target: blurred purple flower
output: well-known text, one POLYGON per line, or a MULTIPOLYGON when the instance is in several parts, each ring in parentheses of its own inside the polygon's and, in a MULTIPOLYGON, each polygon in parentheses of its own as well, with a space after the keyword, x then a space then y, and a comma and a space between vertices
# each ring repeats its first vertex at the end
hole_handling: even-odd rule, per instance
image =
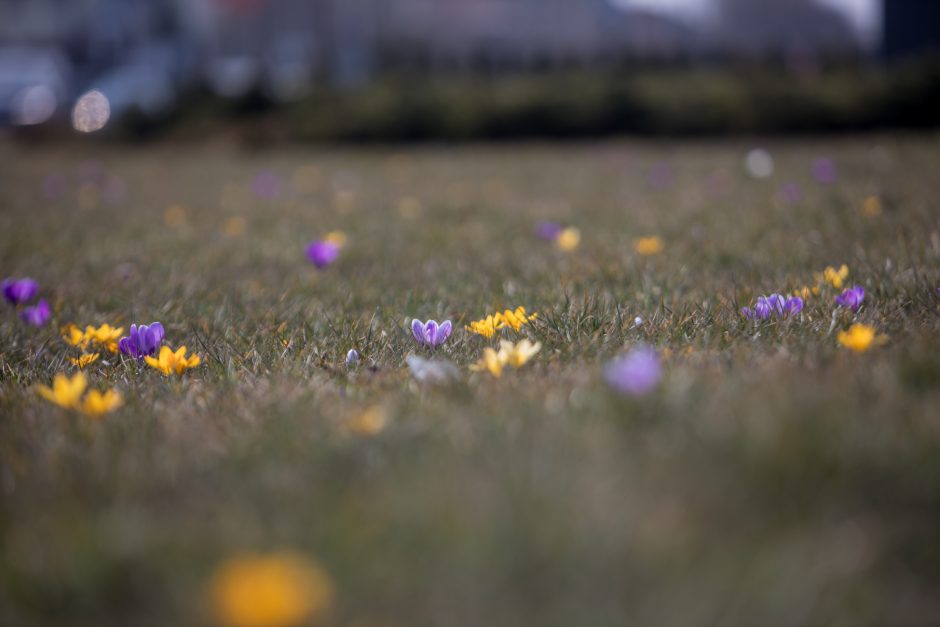
POLYGON ((0 285, 4 296, 10 304, 18 305, 30 301, 36 296, 38 289, 38 283, 34 280, 30 278, 25 278, 21 279, 5 279, 0 285))
POLYGON ((779 194, 782 201, 788 205, 795 205, 802 201, 803 195, 802 189, 798 183, 790 181, 783 184, 780 189, 779 194))
POLYGON ((837 167, 832 159, 825 157, 820 157, 813 161, 811 168, 811 172, 814 179, 819 183, 829 185, 835 183, 838 177, 837 167))
POLYGON ((459 378, 459 372, 456 366, 452 362, 445 360, 431 360, 423 358, 413 354, 406 355, 405 360, 414 378, 420 382, 437 383, 444 383, 459 378))
POLYGON ((843 291, 841 295, 836 296, 835 300, 838 305, 845 308, 851 309, 856 313, 860 308, 865 296, 865 291, 863 287, 859 285, 854 285, 854 286, 843 291))
POLYGON ((786 317, 798 313, 802 310, 804 304, 802 298, 795 296, 787 298, 779 294, 774 293, 768 296, 759 296, 753 307, 744 307, 741 311, 745 318, 763 320, 775 316, 786 317))
POLYGON ((332 264, 338 256, 341 248, 335 243, 324 240, 316 240, 307 245, 306 251, 306 255, 310 262, 318 269, 322 269, 332 264))
POLYGON ((535 231, 536 235, 541 239, 552 242, 555 241, 563 229, 562 226, 557 223, 548 221, 538 222, 535 231))
POLYGON ((40 299, 36 305, 24 308, 19 314, 20 318, 26 323, 33 326, 38 327, 44 326, 49 320, 51 316, 51 309, 45 299, 40 299))
POLYGON ((251 187, 252 191, 256 197, 264 199, 274 199, 280 194, 281 186, 281 180, 279 176, 273 172, 269 171, 262 171, 252 180, 251 187))
POLYGON ((662 369, 659 357, 654 348, 644 345, 639 345, 624 356, 614 359, 604 368, 604 377, 608 384, 619 392, 634 396, 640 396, 649 392, 657 386, 662 376, 662 369))
POLYGON ((419 343, 431 347, 435 347, 444 342, 450 335, 452 331, 452 324, 450 320, 446 320, 439 325, 432 319, 423 324, 420 320, 414 319, 412 323, 412 331, 415 338, 419 343))
POLYGON ((156 353, 164 337, 164 329, 161 323, 154 322, 149 325, 138 325, 132 324, 130 327, 130 335, 120 339, 119 344, 119 348, 121 352, 128 356, 140 359, 146 356, 152 356, 156 353))

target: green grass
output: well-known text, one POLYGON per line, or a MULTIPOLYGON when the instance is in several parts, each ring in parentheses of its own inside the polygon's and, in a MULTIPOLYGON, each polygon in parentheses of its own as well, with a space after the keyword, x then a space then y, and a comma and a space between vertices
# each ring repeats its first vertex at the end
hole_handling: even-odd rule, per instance
POLYGON ((477 625, 924 624, 940 616, 940 498, 940 208, 936 197, 939 138, 882 135, 825 140, 774 140, 775 178, 750 180, 740 167, 749 142, 641 143, 346 149, 292 149, 246 154, 223 144, 155 144, 143 149, 96 144, 61 147, 0 144, 0 275, 36 277, 55 309, 53 324, 38 330, 24 326, 4 303, 0 329, 0 623, 23 625, 201 625, 210 621, 204 586, 218 562, 241 551, 292 549, 311 556, 332 576, 338 593, 329 625, 477 625), (178 380, 110 355, 86 370, 95 386, 117 386, 127 405, 97 422, 60 409, 37 397, 33 387, 70 368, 59 325, 146 322, 162 320, 172 345, 185 344, 204 357, 203 366, 178 380), (495 379, 466 370, 490 342, 464 332, 463 325, 499 308, 519 305, 540 314, 525 334, 542 342, 542 351, 524 368, 495 379), (809 302, 800 318, 757 325, 743 321, 737 310, 759 295, 812 284, 814 272, 844 262, 869 294, 859 314, 834 313, 831 288, 809 302), (460 365, 462 380, 436 388, 415 383, 403 362, 415 347, 406 322, 413 317, 452 318, 458 330, 439 354, 460 365), (620 398, 602 383, 602 364, 640 341, 668 350, 662 387, 643 399, 620 398), (91 187, 49 202, 39 192, 48 172, 73 176, 92 157, 129 186, 123 203, 98 202, 91 187), (336 265, 318 273, 303 259, 306 242, 337 228, 350 239, 336 265), (565 255, 531 236, 540 219, 559 219, 582 229, 581 248, 565 255), (835 335, 857 318, 889 336, 888 344, 857 355, 837 346, 835 335), (389 424, 373 438, 351 434, 345 422, 376 403, 388 410, 389 424), (244 190, 262 168, 282 174, 286 189, 277 201, 256 200, 244 190), (842 174, 837 186, 819 187, 807 174, 812 158, 834 157, 842 174), (667 160, 676 168, 676 185, 657 192, 645 180, 650 165, 667 160), (665 253, 645 260, 633 253, 632 239, 651 233, 665 238, 665 253), (806 199, 791 208, 775 199, 783 180, 801 182, 806 199), (291 175, 308 163, 318 169, 305 194, 292 192, 291 175), (870 193, 884 197, 883 215, 866 219, 858 206, 870 193), (187 207, 186 224, 169 229, 163 213, 173 203, 187 207), (404 219, 396 207, 403 196, 421 200, 418 219, 404 219), (726 195, 709 194, 706 178, 717 171, 729 178, 726 195), (222 226, 233 215, 248 221, 242 236, 224 236, 222 226), (352 346, 364 355, 360 368, 347 371, 342 359, 352 346))

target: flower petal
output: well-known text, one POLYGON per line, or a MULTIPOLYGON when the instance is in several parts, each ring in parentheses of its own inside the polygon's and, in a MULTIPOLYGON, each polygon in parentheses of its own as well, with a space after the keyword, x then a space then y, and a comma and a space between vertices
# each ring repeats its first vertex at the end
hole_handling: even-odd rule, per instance
POLYGON ((414 338, 420 343, 425 343, 425 325, 419 319, 414 319, 412 322, 412 330, 414 338))

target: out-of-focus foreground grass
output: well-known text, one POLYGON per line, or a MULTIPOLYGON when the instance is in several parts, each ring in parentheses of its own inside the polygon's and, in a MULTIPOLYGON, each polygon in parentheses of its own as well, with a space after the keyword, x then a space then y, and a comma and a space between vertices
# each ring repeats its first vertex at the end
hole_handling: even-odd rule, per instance
POLYGON ((53 322, 39 331, 23 325, 4 303, 0 331, 0 622, 7 624, 188 625, 212 622, 206 585, 219 562, 243 552, 290 550, 313 558, 333 581, 336 599, 322 621, 330 625, 919 624, 940 616, 940 302, 940 206, 937 199, 938 138, 882 136, 769 143, 776 167, 771 179, 750 179, 741 166, 748 142, 659 143, 287 150, 246 154, 215 145, 39 148, 0 144, 0 274, 37 277, 54 310, 53 322), (33 388, 72 368, 59 326, 142 323, 161 320, 174 347, 184 343, 203 357, 203 365, 178 379, 108 354, 85 370, 95 387, 118 387, 127 404, 96 421, 42 401, 33 388), (492 342, 465 332, 464 323, 519 304, 540 315, 523 333, 544 345, 532 362, 497 379, 466 370, 492 342), (797 318, 755 325, 738 312, 758 295, 814 284, 813 273, 844 262, 868 294, 859 314, 835 310, 831 286, 810 298, 797 318), (423 356, 406 327, 412 317, 454 320, 456 331, 438 354, 460 365, 461 380, 441 387, 418 384, 403 363, 409 351, 423 356), (600 370, 607 360, 641 341, 664 351, 662 386, 644 399, 622 399, 604 385, 600 370), (318 272, 303 259, 306 242, 336 228, 349 237, 338 263, 318 272), (546 218, 580 227, 581 246, 568 254, 532 237, 533 225, 546 218), (889 341, 860 355, 839 347, 834 336, 855 320, 875 326, 889 341), (835 160, 840 179, 830 186, 813 182, 809 164, 822 155, 835 160), (387 416, 385 427, 368 436, 349 427, 369 407, 387 416), (641 258, 632 241, 648 234, 663 238, 663 253, 641 258), (781 201, 780 187, 791 180, 803 190, 795 205, 781 201), (363 354, 358 369, 343 365, 350 347, 363 354), (879 197, 881 212, 861 209, 869 196, 879 197))

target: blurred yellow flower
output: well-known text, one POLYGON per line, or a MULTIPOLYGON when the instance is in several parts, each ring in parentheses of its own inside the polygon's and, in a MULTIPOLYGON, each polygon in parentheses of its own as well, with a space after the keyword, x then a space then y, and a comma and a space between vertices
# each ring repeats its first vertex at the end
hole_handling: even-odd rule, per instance
POLYGON ((209 588, 211 601, 218 622, 227 627, 290 627, 319 621, 329 609, 334 596, 334 586, 329 576, 315 563, 295 553, 283 552, 263 555, 242 555, 229 559, 218 567, 212 577, 209 588))
POLYGON ((246 218, 239 216, 232 216, 223 224, 223 234, 229 237, 237 237, 242 235, 246 232, 247 223, 246 218))
POLYGON ((637 254, 644 256, 651 256, 659 254, 664 250, 664 242, 659 236, 651 236, 637 239, 634 242, 634 248, 637 254))
POLYGON ((843 264, 837 269, 831 266, 826 267, 822 274, 816 273, 815 277, 818 284, 822 284, 826 283, 830 284, 837 289, 841 289, 849 274, 849 269, 846 264, 843 264))
POLYGON ((865 217, 872 218, 879 216, 882 212, 882 200, 877 196, 872 195, 865 198, 862 203, 861 208, 862 213, 865 217))
POLYGON ((178 205, 171 205, 164 211, 164 223, 169 228, 178 228, 186 224, 187 214, 185 207, 178 205))
POLYGON ((92 417, 97 417, 115 410, 123 404, 123 400, 120 394, 116 390, 112 389, 107 391, 103 394, 94 388, 86 395, 80 408, 83 413, 92 417))
POLYGON ((52 388, 42 385, 38 386, 37 391, 42 397, 51 402, 62 407, 79 411, 89 416, 97 417, 109 412, 121 406, 123 402, 119 393, 112 389, 107 391, 103 394, 97 390, 91 390, 82 400, 82 395, 87 387, 87 380, 83 372, 78 372, 71 379, 63 374, 57 374, 54 379, 52 388))
POLYGON ((515 344, 505 340, 501 340, 499 352, 490 347, 485 348, 483 355, 478 362, 470 366, 471 371, 487 371, 496 377, 500 377, 505 366, 509 366, 518 369, 530 360, 541 349, 541 342, 532 343, 529 339, 524 339, 515 344))
POLYGON ((876 335, 876 331, 873 327, 860 323, 855 323, 846 331, 840 331, 837 335, 837 340, 839 344, 855 352, 865 352, 873 345, 883 344, 887 340, 887 336, 883 335, 876 335))
POLYGON ((41 385, 37 387, 37 391, 42 397, 51 402, 62 407, 70 409, 78 409, 80 406, 80 399, 87 386, 87 380, 85 376, 82 372, 78 372, 71 378, 64 374, 56 374, 54 378, 52 387, 41 385))
POLYGON ((323 240, 341 248, 346 244, 347 238, 344 232, 337 230, 335 230, 328 233, 324 236, 323 240))
POLYGON ((71 323, 61 328, 61 330, 63 339, 72 346, 80 346, 83 350, 91 339, 75 325, 71 323))
POLYGON ((567 227, 560 231, 556 238, 555 243, 559 249, 566 252, 570 252, 576 249, 579 245, 581 237, 579 229, 572 227, 567 227))
POLYGON ((352 432, 358 435, 369 436, 376 435, 384 429, 388 420, 388 414, 384 407, 377 405, 373 405, 351 419, 347 423, 347 428, 352 432))
POLYGON ((494 377, 500 377, 502 372, 505 361, 497 351, 490 347, 486 347, 480 360, 476 363, 470 366, 470 371, 489 371, 494 377))
POLYGON ((96 352, 94 353, 83 353, 80 357, 76 358, 69 357, 69 361, 74 365, 81 369, 94 362, 100 357, 100 353, 96 352))
POLYGON ((188 369, 198 366, 201 362, 200 356, 193 354, 188 359, 185 355, 187 351, 187 346, 182 346, 174 352, 169 346, 161 346, 158 358, 154 358, 150 356, 145 356, 146 363, 166 375, 175 374, 180 375, 188 369))
POLYGON ((506 363, 514 368, 519 368, 529 361, 541 349, 541 342, 532 343, 529 339, 523 339, 514 345, 505 341, 501 342, 501 351, 507 350, 506 363))
POLYGON ((106 323, 97 328, 90 325, 86 326, 85 335, 85 342, 94 342, 104 347, 112 353, 118 352, 118 343, 124 331, 124 327, 112 327, 106 323))

